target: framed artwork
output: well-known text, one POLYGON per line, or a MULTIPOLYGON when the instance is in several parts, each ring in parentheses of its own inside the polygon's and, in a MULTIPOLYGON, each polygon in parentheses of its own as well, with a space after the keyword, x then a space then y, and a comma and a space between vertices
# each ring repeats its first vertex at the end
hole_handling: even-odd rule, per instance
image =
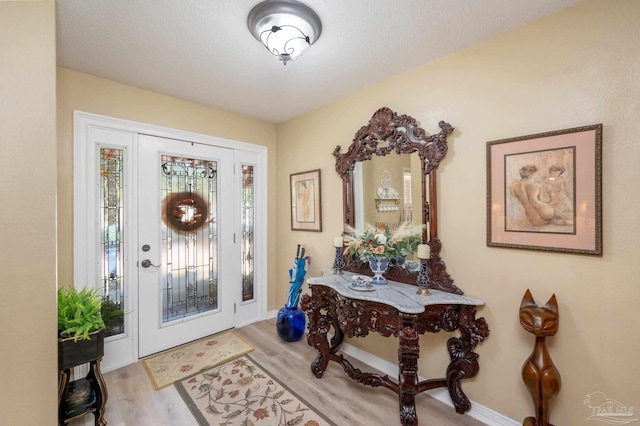
POLYGON ((293 174, 290 175, 291 197, 291 230, 316 231, 322 231, 321 220, 321 194, 320 179, 321 173, 319 169, 310 171, 293 174))
POLYGON ((503 247, 596 255, 602 255, 602 124, 587 126, 487 142, 487 246, 503 247))

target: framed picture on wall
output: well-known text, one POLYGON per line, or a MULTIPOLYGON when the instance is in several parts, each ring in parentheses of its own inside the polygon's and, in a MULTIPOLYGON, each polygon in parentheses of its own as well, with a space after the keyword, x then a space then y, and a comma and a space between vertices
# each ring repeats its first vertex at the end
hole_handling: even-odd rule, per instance
POLYGON ((504 247, 595 255, 602 255, 602 151, 602 124, 574 128, 487 142, 487 246, 504 247))
POLYGON ((321 192, 320 181, 321 171, 319 169, 310 171, 292 174, 290 176, 291 198, 291 230, 315 231, 319 232, 322 230, 321 215, 321 192))

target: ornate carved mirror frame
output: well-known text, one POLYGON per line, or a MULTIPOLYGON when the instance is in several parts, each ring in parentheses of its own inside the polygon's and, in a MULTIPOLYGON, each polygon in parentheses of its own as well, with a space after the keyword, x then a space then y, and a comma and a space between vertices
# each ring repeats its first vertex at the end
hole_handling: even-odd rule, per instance
MULTIPOLYGON (((390 153, 405 154, 418 153, 421 163, 422 222, 425 226, 422 236, 422 243, 430 245, 431 257, 427 262, 429 274, 429 288, 441 290, 452 293, 462 294, 463 292, 453 284, 453 280, 446 271, 446 266, 440 255, 442 244, 438 237, 437 214, 437 170, 440 160, 446 155, 448 148, 446 138, 454 129, 450 124, 443 121, 439 121, 440 133, 428 136, 413 117, 406 115, 400 115, 385 106, 376 111, 367 124, 358 130, 346 153, 341 153, 341 145, 336 146, 333 154, 336 159, 336 171, 343 179, 343 202, 344 224, 355 227, 353 170, 356 162, 370 160, 373 155, 384 156, 390 153)), ((385 275, 391 280, 413 284, 417 284, 417 273, 411 273, 400 267, 391 267, 385 275)), ((346 265, 344 269, 361 274, 371 275, 368 265, 357 261, 354 256, 346 255, 345 260, 346 265)))

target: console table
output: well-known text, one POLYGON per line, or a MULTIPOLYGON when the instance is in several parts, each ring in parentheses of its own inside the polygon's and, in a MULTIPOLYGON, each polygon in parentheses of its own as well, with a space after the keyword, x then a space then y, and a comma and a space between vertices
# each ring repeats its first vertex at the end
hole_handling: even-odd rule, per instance
POLYGON ((320 352, 311 365, 311 369, 316 378, 321 378, 330 360, 337 362, 353 380, 372 387, 385 387, 398 394, 401 425, 419 425, 415 407, 415 396, 423 391, 440 387, 447 387, 456 411, 461 414, 471 409, 471 404, 461 387, 461 379, 474 377, 479 371, 478 356, 473 350, 489 333, 489 328, 484 318, 475 319, 476 307, 485 304, 480 299, 434 290, 430 296, 416 295, 417 286, 389 281, 389 285, 377 286, 375 291, 365 292, 352 290, 349 286, 352 274, 346 271, 343 275, 333 275, 331 268, 324 268, 322 277, 308 279, 312 294, 303 296, 301 307, 308 314, 309 326, 308 343, 320 352), (399 337, 398 363, 399 375, 397 383, 388 376, 364 372, 356 368, 342 355, 337 352, 345 337, 366 337, 370 331, 375 331, 384 337, 395 336, 399 337), (419 380, 417 363, 420 349, 419 336, 427 332, 436 333, 442 330, 448 332, 459 330, 461 336, 448 338, 447 345, 451 360, 447 368, 445 378, 419 380), (328 334, 333 328, 333 336, 329 338, 328 334))

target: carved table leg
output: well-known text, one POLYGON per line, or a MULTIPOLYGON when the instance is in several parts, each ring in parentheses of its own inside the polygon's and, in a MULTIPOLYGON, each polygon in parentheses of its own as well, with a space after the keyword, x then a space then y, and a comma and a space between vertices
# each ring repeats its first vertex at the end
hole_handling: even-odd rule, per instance
POLYGON ((333 353, 337 352, 337 351, 342 344, 344 339, 344 333, 340 326, 338 322, 335 318, 332 318, 331 321, 334 330, 334 334, 330 342, 330 352, 333 353))
POLYGON ((307 341, 310 346, 314 347, 320 352, 311 365, 311 370, 316 378, 321 378, 328 365, 330 358, 330 351, 326 333, 314 332, 315 333, 309 332, 307 341))
POLYGON ((418 387, 419 380, 417 369, 417 363, 419 356, 419 335, 415 326, 415 315, 405 315, 401 313, 400 316, 399 345, 398 353, 399 359, 399 405, 401 425, 418 426, 418 420, 415 405, 415 396, 419 392, 418 387))
POLYGON ((461 335, 459 338, 450 338, 447 343, 451 361, 447 369, 446 383, 457 413, 461 414, 467 411, 471 408, 471 404, 469 400, 462 390, 460 380, 473 377, 479 372, 478 355, 473 351, 474 347, 484 339, 489 333, 489 329, 484 318, 475 319, 476 307, 469 305, 463 305, 460 307, 459 328, 461 335))
POLYGON ((333 337, 330 345, 327 335, 335 320, 330 317, 330 307, 326 300, 327 289, 323 287, 313 286, 311 296, 307 295, 302 296, 301 307, 308 317, 308 334, 307 341, 309 345, 317 349, 319 353, 317 357, 311 364, 311 371, 317 378, 321 378, 329 363, 331 352, 337 350, 337 347, 342 343, 343 335, 339 328, 334 326, 336 333, 333 337), (322 314, 323 308, 328 314, 322 314))

